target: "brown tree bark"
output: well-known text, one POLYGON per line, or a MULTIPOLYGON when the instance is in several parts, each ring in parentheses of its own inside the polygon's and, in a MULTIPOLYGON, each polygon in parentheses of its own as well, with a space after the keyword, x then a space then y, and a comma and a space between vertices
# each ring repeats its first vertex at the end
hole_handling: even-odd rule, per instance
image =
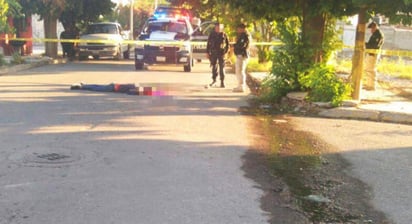
POLYGON ((314 7, 310 5, 315 3, 311 1, 302 1, 303 7, 302 6, 303 11, 303 28, 302 33, 303 41, 308 48, 312 50, 312 63, 319 63, 323 62, 323 55, 322 46, 326 24, 326 20, 324 14, 318 14, 312 11, 314 7))
POLYGON ((364 7, 359 10, 358 23, 356 32, 356 36, 355 49, 354 54, 352 58, 352 66, 351 81, 353 90, 352 95, 353 100, 360 100, 363 73, 365 52, 365 42, 366 20, 366 7, 364 7))
MULTIPOLYGON (((44 30, 45 38, 48 39, 57 40, 57 18, 51 17, 52 16, 47 16, 45 17, 44 18, 44 30)), ((46 56, 53 58, 57 58, 57 54, 58 50, 57 45, 59 43, 52 41, 46 41, 45 44, 45 52, 46 56)))

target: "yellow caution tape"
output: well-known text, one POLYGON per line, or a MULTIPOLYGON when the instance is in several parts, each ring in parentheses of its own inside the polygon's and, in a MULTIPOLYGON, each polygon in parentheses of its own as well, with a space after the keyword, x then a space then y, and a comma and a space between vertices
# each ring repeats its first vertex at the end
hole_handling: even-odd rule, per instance
POLYGON ((412 57, 412 51, 402 50, 390 50, 376 49, 372 49, 356 48, 352 46, 345 46, 345 48, 349 48, 365 52, 366 53, 376 54, 388 56, 392 56, 407 57, 412 57))
MULTIPOLYGON (((175 45, 185 45, 188 43, 184 41, 157 41, 131 40, 124 40, 120 42, 117 40, 111 40, 77 39, 60 39, 38 38, 0 38, 0 40, 13 41, 39 42, 70 43, 111 43, 116 44, 120 43, 129 44, 152 44, 156 45, 165 44, 170 44, 171 42, 175 45)), ((272 46, 282 45, 282 43, 278 41, 276 42, 252 42, 251 45, 260 46, 265 46, 263 45, 272 46)), ((206 46, 207 42, 205 41, 191 41, 190 43, 191 45, 195 45, 206 46)), ((234 44, 233 42, 230 44, 234 44)))
MULTIPOLYGON (((38 42, 71 43, 95 43, 99 44, 106 43, 117 44, 124 43, 122 44, 139 45, 151 44, 154 45, 185 45, 189 44, 185 41, 164 41, 126 40, 121 41, 115 40, 101 40, 79 39, 61 39, 39 38, 0 38, 0 40, 5 41, 17 41, 38 42)), ((379 54, 389 56, 412 57, 412 51, 400 50, 385 50, 363 49, 356 49, 352 46, 346 46, 344 47, 362 51, 368 53, 379 54)), ((252 42, 251 45, 258 46, 278 46, 284 44, 278 40, 274 42, 252 42)), ((205 47, 208 43, 205 41, 190 41, 190 45, 196 46, 200 46, 205 47)), ((232 41, 231 44, 235 44, 232 41)))

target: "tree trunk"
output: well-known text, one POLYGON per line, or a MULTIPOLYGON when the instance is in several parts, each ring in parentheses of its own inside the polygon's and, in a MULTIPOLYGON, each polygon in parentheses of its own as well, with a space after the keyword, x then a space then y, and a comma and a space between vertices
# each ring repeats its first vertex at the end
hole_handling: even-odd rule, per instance
MULTIPOLYGON (((57 18, 51 17, 53 16, 45 16, 44 19, 44 30, 45 38, 48 39, 56 40, 57 38, 57 18)), ((58 49, 57 46, 58 42, 46 41, 45 44, 45 52, 46 56, 53 58, 56 58, 58 49)))
POLYGON ((363 69, 365 49, 365 42, 366 20, 366 8, 361 8, 359 14, 358 23, 356 33, 355 51, 352 60, 352 68, 351 79, 353 91, 352 94, 352 98, 355 100, 360 100, 360 95, 362 84, 363 69))
POLYGON ((326 25, 326 20, 323 14, 316 14, 310 11, 313 6, 314 2, 310 1, 303 1, 303 21, 302 28, 303 26, 302 34, 303 42, 312 52, 312 63, 319 63, 323 62, 323 52, 322 47, 324 36, 325 29, 326 25))

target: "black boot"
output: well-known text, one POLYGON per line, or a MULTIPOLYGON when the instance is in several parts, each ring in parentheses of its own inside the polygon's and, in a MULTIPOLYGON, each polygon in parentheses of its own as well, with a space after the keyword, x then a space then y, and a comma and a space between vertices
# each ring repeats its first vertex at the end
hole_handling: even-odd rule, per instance
POLYGON ((209 84, 209 86, 213 86, 216 82, 216 80, 213 80, 212 83, 209 84))
POLYGON ((220 87, 222 88, 225 88, 224 82, 222 80, 221 83, 220 87))

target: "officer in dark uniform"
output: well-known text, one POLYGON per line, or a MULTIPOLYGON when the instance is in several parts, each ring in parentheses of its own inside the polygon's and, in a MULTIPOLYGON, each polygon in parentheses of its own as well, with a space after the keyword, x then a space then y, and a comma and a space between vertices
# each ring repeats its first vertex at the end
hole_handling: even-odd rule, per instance
MULTIPOLYGON (((71 42, 61 42, 63 53, 63 57, 67 56, 69 59, 73 59, 74 58, 76 53, 75 48, 75 43, 71 42)), ((75 26, 73 25, 68 25, 64 28, 66 29, 60 34, 60 39, 64 40, 65 39, 70 39, 70 40, 74 39, 78 39, 78 35, 76 33, 75 26)))
POLYGON ((221 84, 220 87, 223 88, 225 87, 224 83, 225 73, 224 69, 225 63, 225 57, 228 52, 229 48, 229 41, 227 36, 223 30, 223 24, 216 23, 214 32, 209 35, 207 43, 207 55, 210 61, 212 69, 212 83, 209 85, 212 86, 215 84, 218 73, 218 65, 219 67, 219 72, 221 84))
MULTIPOLYGON (((377 62, 379 58, 379 54, 376 52, 369 52, 366 54, 365 63, 365 73, 366 73, 363 79, 364 83, 364 89, 369 90, 375 90, 376 86, 377 79, 376 78, 377 69, 376 68, 377 62)), ((368 26, 368 28, 372 30, 371 31, 372 34, 368 41, 365 44, 366 49, 370 49, 377 50, 381 49, 382 46, 384 42, 384 36, 382 32, 379 28, 377 23, 373 22, 371 22, 368 26)))

